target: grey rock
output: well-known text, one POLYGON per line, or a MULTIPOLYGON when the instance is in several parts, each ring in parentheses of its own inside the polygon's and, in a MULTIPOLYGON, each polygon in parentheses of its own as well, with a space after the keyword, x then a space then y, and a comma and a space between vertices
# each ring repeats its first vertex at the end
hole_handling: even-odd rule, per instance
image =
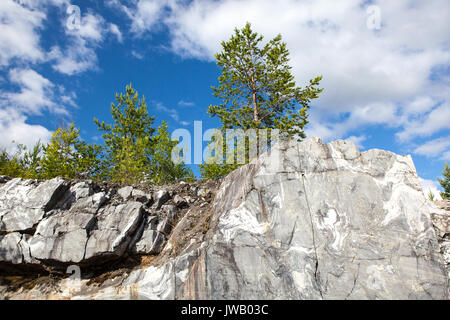
POLYGON ((148 194, 141 190, 137 189, 133 189, 133 190, 131 195, 133 199, 139 202, 144 203, 146 204, 152 200, 152 196, 149 194, 148 194))
MULTIPOLYGON (((436 210, 427 205, 411 156, 401 156, 382 150, 359 151, 353 143, 339 140, 324 145, 320 139, 312 138, 299 143, 292 141, 280 143, 247 165, 241 167, 224 178, 207 214, 209 223, 206 235, 195 235, 186 242, 181 254, 177 256, 166 254, 178 239, 171 239, 166 243, 166 236, 177 235, 198 212, 189 212, 196 207, 191 207, 182 219, 186 224, 171 232, 177 212, 176 206, 164 205, 171 195, 163 189, 155 195, 155 205, 152 210, 158 218, 145 217, 142 203, 129 201, 121 204, 112 201, 103 205, 94 216, 96 222, 90 227, 87 223, 73 222, 75 230, 85 230, 87 239, 84 261, 100 261, 92 258, 120 257, 128 250, 145 254, 162 252, 158 265, 138 268, 100 287, 93 287, 83 282, 78 296, 68 295, 76 299, 267 299, 449 299, 449 287, 447 231, 448 226, 447 213, 436 210)), ((52 237, 54 227, 65 235, 71 231, 69 219, 58 216, 76 214, 72 210, 61 212, 51 212, 39 223, 35 236, 26 240, 33 256, 35 237, 52 237), (63 228, 50 223, 52 219, 59 221, 67 221, 63 228)), ((62 281, 50 294, 37 291, 38 297, 67 296, 68 292, 62 281)), ((19 234, 6 239, 0 238, 0 247, 13 248, 20 240, 19 234)), ((7 259, 20 261, 18 252, 11 249, 7 259)), ((31 298, 34 291, 18 293, 16 297, 31 298)), ((61 255, 56 259, 63 259, 61 251, 49 246, 43 251, 53 251, 61 255)), ((82 250, 71 248, 75 253, 82 250)))
POLYGON ((163 217, 158 224, 157 229, 158 232, 163 234, 166 237, 170 236, 169 235, 172 230, 175 219, 175 218, 177 211, 177 207, 172 205, 165 205, 161 208, 162 214, 163 212, 163 217))
POLYGON ((35 235, 30 239, 30 251, 33 258, 39 260, 50 260, 61 263, 79 263, 84 260, 86 246, 88 239, 88 234, 90 230, 94 225, 96 220, 94 214, 75 211, 63 211, 54 214, 43 220, 37 226, 35 235))
POLYGON ((207 195, 208 191, 206 189, 202 188, 198 190, 197 195, 197 196, 201 197, 205 197, 207 195))
POLYGON ((199 188, 195 186, 191 186, 190 188, 190 192, 195 196, 197 196, 197 193, 199 188))
MULTIPOLYGON (((217 226, 205 252, 208 272, 191 273, 187 282, 206 281, 212 288, 203 294, 197 292, 201 298, 218 299, 448 299, 448 284, 444 265, 430 217, 411 156, 399 156, 383 150, 371 150, 360 153, 352 142, 338 141, 323 145, 319 139, 313 138, 300 143, 292 142, 280 143, 247 166, 243 166, 225 178, 214 202, 214 222, 217 226)), ((189 293, 195 288, 186 289, 189 293)))
POLYGON ((158 237, 158 233, 156 229, 157 229, 158 220, 157 216, 148 216, 146 222, 142 225, 142 229, 140 232, 140 238, 135 244, 135 252, 139 254, 155 254, 159 253, 159 249, 160 244, 158 243, 161 237, 158 237))
POLYGON ((0 231, 12 232, 17 231, 24 231, 32 228, 43 218, 46 213, 51 210, 65 193, 70 185, 62 179, 57 178, 37 184, 32 180, 13 179, 0 187, 0 222, 0 231))
POLYGON ((80 212, 85 213, 96 214, 102 205, 106 202, 108 198, 104 192, 100 192, 89 196, 81 198, 73 204, 71 208, 70 207, 70 211, 75 212, 80 212))
POLYGON ((125 186, 127 187, 123 187, 118 190, 118 193, 122 198, 125 201, 130 199, 133 191, 133 187, 129 186, 125 186))
POLYGON ((155 205, 155 209, 158 210, 170 199, 170 195, 168 191, 164 190, 158 190, 154 195, 155 205))
POLYGON ((3 175, 0 175, 0 184, 2 184, 8 182, 10 179, 11 181, 11 178, 3 175))
POLYGON ((23 255, 23 250, 20 244, 22 237, 21 233, 16 232, 14 233, 10 233, 6 235, 0 237, 0 262, 8 262, 14 264, 19 264, 24 262, 23 255))
POLYGON ((74 185, 70 188, 70 192, 74 195, 74 200, 77 201, 82 198, 85 198, 91 196, 94 192, 91 183, 83 181, 74 185))
POLYGON ((188 202, 182 197, 178 195, 175 195, 174 199, 173 200, 174 204, 179 208, 182 208, 188 205, 188 202))
POLYGON ((142 203, 137 202, 129 202, 122 204, 111 204, 100 209, 96 217, 97 221, 95 228, 91 231, 86 247, 85 260, 97 257, 118 257, 122 256, 128 247, 133 236, 134 231, 136 231, 142 221, 143 211, 142 203))

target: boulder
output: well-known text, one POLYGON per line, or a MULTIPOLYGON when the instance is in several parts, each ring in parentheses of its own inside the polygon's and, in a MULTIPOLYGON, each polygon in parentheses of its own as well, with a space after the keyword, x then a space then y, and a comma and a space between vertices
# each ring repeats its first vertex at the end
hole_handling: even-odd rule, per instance
POLYGON ((13 233, 10 233, 0 237, 0 262, 9 262, 13 264, 19 264, 24 262, 23 255, 23 249, 20 244, 22 239, 22 235, 17 232, 13 233))
POLYGON ((164 190, 159 190, 154 194, 155 208, 157 210, 158 210, 170 199, 170 195, 168 191, 164 190))
POLYGON ((0 186, 0 222, 0 231, 8 232, 23 231, 33 228, 44 216, 48 212, 53 208, 69 188, 69 185, 64 179, 57 178, 38 184, 33 180, 24 180, 17 178, 11 180, 0 186))
POLYGON ((158 233, 156 229, 157 228, 158 220, 157 216, 149 216, 146 220, 145 225, 144 223, 140 232, 139 239, 135 244, 135 248, 134 251, 139 254, 154 254, 158 253, 155 249, 159 246, 154 244, 156 239, 157 239, 158 233))
POLYGON ((86 250, 84 259, 118 257, 122 256, 128 247, 133 236, 142 221, 143 213, 143 205, 138 202, 129 202, 120 204, 111 204, 100 209, 96 217, 96 223, 93 229, 90 233, 86 246, 86 250))
POLYGON ((184 208, 182 207, 188 206, 188 202, 182 197, 178 195, 175 195, 175 197, 173 199, 174 204, 179 208, 184 208))
POLYGON ((75 211, 63 211, 54 214, 41 221, 38 225, 35 234, 30 241, 30 248, 31 256, 36 259, 42 261, 53 261, 53 263, 79 263, 83 261, 85 256, 85 252, 90 230, 94 227, 96 220, 95 216, 91 213, 75 211))
POLYGON ((122 198, 125 202, 126 201, 131 198, 132 190, 133 192, 133 187, 129 186, 125 186, 127 187, 123 187, 119 189, 118 188, 118 193, 122 198))

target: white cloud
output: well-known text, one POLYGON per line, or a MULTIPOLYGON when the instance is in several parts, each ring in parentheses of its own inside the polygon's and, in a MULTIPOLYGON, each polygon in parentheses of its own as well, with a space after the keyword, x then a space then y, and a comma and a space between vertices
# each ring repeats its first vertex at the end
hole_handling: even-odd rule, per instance
POLYGON ((5 148, 9 154, 15 152, 17 143, 23 144, 30 148, 36 144, 40 140, 43 144, 50 140, 52 133, 44 127, 40 125, 31 125, 26 123, 27 117, 11 108, 8 109, 0 109, 0 135, 3 139, 0 139, 0 147, 1 149, 5 148))
POLYGON ((177 110, 169 108, 165 106, 161 103, 156 103, 156 105, 155 105, 157 110, 164 113, 169 116, 178 123, 180 120, 179 115, 177 110))
POLYGON ((416 154, 423 155, 429 157, 436 157, 436 156, 448 154, 450 151, 450 136, 445 136, 447 137, 441 137, 427 142, 421 146, 415 149, 414 151, 416 154))
POLYGON ((122 35, 117 25, 110 23, 106 23, 105 19, 100 15, 89 12, 81 16, 80 25, 73 29, 65 27, 65 31, 68 37, 68 44, 63 50, 58 46, 52 47, 48 55, 49 59, 55 61, 53 68, 59 72, 69 75, 77 74, 89 70, 97 70, 98 58, 95 51, 104 40, 108 34, 113 34, 119 42, 122 42, 122 35))
POLYGON ((214 54, 221 49, 221 41, 229 39, 235 27, 242 27, 248 21, 252 23, 254 30, 264 35, 267 41, 280 32, 291 53, 293 72, 299 85, 304 85, 314 76, 323 75, 321 86, 325 89, 311 111, 311 119, 316 118, 320 123, 310 121, 308 132, 334 138, 348 136, 354 130, 372 125, 386 125, 396 130, 398 142, 407 142, 418 136, 425 137, 449 129, 450 119, 448 108, 449 97, 444 93, 449 91, 448 75, 441 75, 440 81, 433 81, 431 76, 435 70, 448 68, 450 61, 448 29, 450 18, 450 2, 446 0, 427 2, 416 0, 376 1, 381 13, 381 30, 372 30, 367 27, 367 2, 360 0, 272 1, 250 0, 227 0, 159 1, 157 6, 155 1, 139 0, 127 9, 133 19, 131 29, 139 33, 152 32, 157 21, 161 21, 169 28, 171 39, 171 50, 183 57, 214 61, 214 54))
POLYGON ((37 62, 44 59, 45 55, 39 43, 40 41, 39 31, 43 26, 43 22, 45 18, 45 14, 39 11, 30 9, 11 0, 2 0, 0 3, 0 67, 9 65, 10 61, 15 58, 25 61, 37 62))
POLYGON ((423 179, 419 177, 420 182, 422 186, 423 192, 426 198, 428 199, 428 196, 430 192, 431 191, 434 196, 435 200, 442 200, 442 198, 440 195, 439 189, 439 184, 435 181, 424 179, 423 179))
POLYGON ((195 106, 195 103, 193 102, 181 100, 178 102, 178 106, 186 107, 190 107, 195 106))
POLYGON ((170 117, 176 122, 184 126, 186 126, 190 124, 192 122, 181 120, 178 112, 176 109, 169 108, 167 107, 163 104, 159 102, 155 104, 156 110, 157 110, 170 117))
POLYGON ((450 101, 445 102, 434 109, 429 113, 418 119, 411 121, 406 122, 403 130, 397 133, 397 137, 398 137, 400 141, 408 141, 418 136, 429 136, 441 130, 450 129, 450 101))
POLYGON ((428 96, 421 96, 423 97, 418 97, 410 103, 409 103, 403 108, 404 112, 404 113, 409 115, 412 114, 414 115, 426 113, 432 109, 435 105, 436 103, 433 99, 428 96))
POLYGON ((109 27, 110 32, 116 36, 118 41, 121 43, 122 43, 123 39, 122 34, 120 30, 116 24, 111 23, 110 22, 109 27))
POLYGON ((93 70, 97 69, 97 65, 98 59, 94 49, 87 46, 85 39, 78 38, 73 40, 72 44, 63 51, 57 46, 53 47, 49 53, 49 58, 56 61, 53 67, 58 72, 68 75, 72 75, 77 74, 83 72, 87 70, 93 70))
POLYGON ((128 15, 132 22, 131 27, 131 31, 134 33, 141 34, 146 31, 152 31, 152 29, 161 19, 164 12, 165 7, 167 4, 167 0, 139 0, 134 2, 136 3, 132 9, 122 6, 122 10, 128 15))
POLYGON ((76 97, 74 93, 68 92, 60 85, 56 85, 46 78, 32 69, 26 68, 16 68, 10 70, 8 77, 11 84, 17 85, 19 89, 15 91, 0 91, 0 138, 0 148, 7 148, 8 152, 13 152, 16 145, 12 142, 24 144, 30 147, 38 141, 47 142, 51 135, 51 131, 40 125, 32 125, 27 123, 28 116, 33 115, 41 115, 45 110, 53 114, 68 115, 70 107, 76 107, 74 100, 76 97))
POLYGON ((445 152, 444 152, 440 158, 442 160, 446 161, 450 161, 450 150, 445 152))
POLYGON ((138 52, 134 50, 131 51, 132 56, 133 56, 138 59, 141 60, 144 58, 144 54, 138 52))
MULTIPOLYGON (((23 113, 30 114, 40 114, 44 109, 54 113, 67 114, 67 111, 63 104, 59 104, 53 101, 55 94, 55 88, 54 84, 32 69, 16 69, 18 68, 10 70, 9 77, 10 82, 19 86, 21 91, 17 92, 0 92, 0 108, 13 107, 23 113)), ((73 101, 70 97, 66 97, 67 104, 75 105, 73 101)))

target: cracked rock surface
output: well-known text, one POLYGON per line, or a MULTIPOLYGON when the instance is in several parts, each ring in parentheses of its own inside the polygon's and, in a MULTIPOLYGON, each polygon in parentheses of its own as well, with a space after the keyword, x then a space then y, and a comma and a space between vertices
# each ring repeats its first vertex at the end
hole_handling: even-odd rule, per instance
MULTIPOLYGON (((124 255, 128 252, 154 255, 149 263, 129 269, 125 272, 108 276, 101 283, 94 285, 88 275, 80 280, 75 291, 72 283, 66 278, 55 284, 57 288, 50 293, 37 286, 11 298, 148 299, 449 299, 449 238, 450 212, 444 207, 429 203, 425 198, 411 157, 380 150, 359 151, 352 142, 339 140, 324 145, 317 137, 299 143, 293 141, 277 144, 268 152, 224 178, 218 190, 212 194, 198 186, 178 186, 191 193, 173 199, 175 194, 167 190, 157 190, 149 197, 139 195, 146 203, 133 200, 133 189, 122 190, 119 196, 109 195, 106 189, 104 202, 97 210, 69 209, 46 209, 34 233, 21 233, 14 228, 0 237, 0 261, 18 264, 37 259, 42 263, 49 261, 96 263, 105 257, 124 255), (34 255, 33 245, 37 236, 49 239, 40 251, 48 256, 34 255), (96 252, 87 256, 88 248, 96 252), (20 252, 30 250, 31 256, 20 252), (158 236, 163 245, 157 245, 158 236)), ((75 203, 94 195, 86 191, 75 203)), ((11 180, 0 186, 0 196, 9 185, 11 180)))

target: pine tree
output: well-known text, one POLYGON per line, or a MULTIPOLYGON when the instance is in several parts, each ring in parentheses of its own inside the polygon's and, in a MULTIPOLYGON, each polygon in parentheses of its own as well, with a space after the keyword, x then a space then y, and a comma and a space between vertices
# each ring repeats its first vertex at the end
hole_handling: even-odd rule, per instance
POLYGON ((43 150, 43 146, 39 140, 33 147, 29 152, 25 146, 19 145, 19 148, 21 155, 23 150, 23 155, 18 162, 21 164, 22 170, 21 177, 25 179, 38 179, 42 177, 41 167, 42 163, 42 159, 41 157, 43 150))
POLYGON ((17 144, 17 148, 15 153, 13 155, 9 155, 5 149, 0 151, 0 175, 4 175, 15 178, 18 177, 26 179, 37 179, 41 178, 41 161, 42 145, 39 140, 32 149, 28 151, 26 146, 21 144, 17 144))
MULTIPOLYGON (((233 36, 226 42, 222 42, 222 51, 216 54, 217 65, 221 68, 222 73, 218 78, 220 85, 212 88, 214 96, 222 100, 221 104, 209 107, 208 112, 211 117, 217 116, 222 124, 222 129, 230 129, 237 128, 245 130, 252 129, 275 129, 279 130, 281 140, 296 137, 299 141, 306 136, 303 129, 307 122, 307 112, 313 99, 316 99, 323 89, 318 88, 321 76, 312 79, 305 88, 297 87, 289 65, 289 51, 280 34, 262 46, 263 37, 252 31, 250 23, 247 23, 245 27, 240 30, 236 28, 233 36)), ((200 168, 205 177, 222 176, 237 167, 237 165, 223 164, 203 164, 200 168)), ((260 141, 258 132, 256 141, 260 141)), ((268 140, 269 144, 271 139, 269 132, 268 140)), ((224 145, 224 156, 227 151, 224 145)))
POLYGON ((148 114, 145 98, 139 99, 138 92, 134 90, 131 84, 126 87, 125 95, 116 93, 116 100, 117 104, 111 103, 111 113, 114 124, 106 124, 96 119, 93 120, 97 125, 100 131, 106 132, 102 136, 105 143, 105 149, 104 164, 102 172, 102 178, 112 181, 131 184, 142 182, 149 173, 153 144, 152 136, 156 130, 152 127, 154 117, 148 114))
POLYGON ((444 192, 440 192, 442 198, 445 199, 450 199, 450 168, 447 163, 448 162, 445 162, 444 169, 442 173, 444 177, 443 179, 437 179, 444 190, 444 192))
POLYGON ((6 150, 7 149, 3 149, 0 153, 0 175, 3 175, 8 176, 14 178, 18 177, 22 177, 23 171, 22 164, 21 166, 20 160, 17 153, 13 156, 10 156, 6 150))
POLYGON ((53 134, 49 144, 43 147, 44 152, 44 156, 42 160, 42 176, 48 180, 55 177, 72 178, 86 178, 94 176, 100 163, 98 156, 100 151, 100 147, 95 145, 90 145, 79 139, 79 129, 75 128, 74 122, 67 128, 58 128, 53 134))

